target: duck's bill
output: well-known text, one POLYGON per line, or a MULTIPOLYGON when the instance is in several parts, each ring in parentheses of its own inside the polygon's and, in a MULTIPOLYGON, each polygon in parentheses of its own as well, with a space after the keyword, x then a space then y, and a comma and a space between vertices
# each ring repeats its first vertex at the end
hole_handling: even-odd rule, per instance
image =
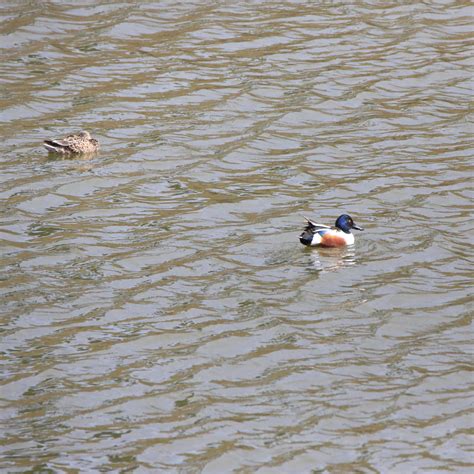
POLYGON ((365 228, 355 225, 353 225, 352 228, 356 230, 363 231, 364 229, 365 228))

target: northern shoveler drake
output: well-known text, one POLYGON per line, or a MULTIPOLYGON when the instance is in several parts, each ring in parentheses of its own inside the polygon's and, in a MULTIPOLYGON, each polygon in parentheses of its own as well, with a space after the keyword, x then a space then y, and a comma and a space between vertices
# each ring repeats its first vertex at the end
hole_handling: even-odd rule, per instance
POLYGON ((326 247, 340 247, 354 244, 354 236, 351 232, 351 229, 356 229, 361 231, 365 229, 354 224, 353 220, 348 214, 342 214, 337 219, 334 227, 318 224, 305 217, 307 221, 307 225, 299 238, 301 243, 308 246, 320 245, 326 247))
POLYGON ((99 143, 96 139, 92 138, 89 132, 85 131, 82 131, 76 134, 71 134, 61 139, 45 140, 43 143, 46 149, 51 152, 67 155, 72 154, 88 154, 97 152, 99 148, 99 143))

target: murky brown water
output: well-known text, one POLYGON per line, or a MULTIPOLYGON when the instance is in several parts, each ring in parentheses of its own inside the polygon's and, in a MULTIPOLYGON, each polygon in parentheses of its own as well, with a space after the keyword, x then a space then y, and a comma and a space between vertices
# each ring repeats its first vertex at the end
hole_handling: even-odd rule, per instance
POLYGON ((121 3, 15 2, 2 3, 0 108, 2 357, 2 472, 85 472, 90 471, 214 473, 472 472, 472 374, 470 206, 472 138, 470 114, 472 10, 467 1, 399 2, 191 2, 121 3), (343 250, 309 250, 297 242, 304 214, 329 224, 344 210, 367 230, 356 235, 356 246, 343 250), (93 159, 52 159, 41 147, 42 139, 85 128, 101 140, 103 152, 93 159))

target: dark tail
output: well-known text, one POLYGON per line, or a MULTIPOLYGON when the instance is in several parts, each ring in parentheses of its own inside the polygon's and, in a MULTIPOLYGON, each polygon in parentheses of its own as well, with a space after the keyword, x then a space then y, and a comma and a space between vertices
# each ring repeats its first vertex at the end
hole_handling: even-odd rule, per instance
POLYGON ((66 147, 60 144, 55 141, 51 140, 44 140, 43 144, 48 151, 53 151, 60 152, 64 151, 66 147))
POLYGON ((314 233, 313 234, 310 230, 306 230, 300 235, 299 239, 302 244, 307 246, 311 245, 311 243, 313 239, 314 233))

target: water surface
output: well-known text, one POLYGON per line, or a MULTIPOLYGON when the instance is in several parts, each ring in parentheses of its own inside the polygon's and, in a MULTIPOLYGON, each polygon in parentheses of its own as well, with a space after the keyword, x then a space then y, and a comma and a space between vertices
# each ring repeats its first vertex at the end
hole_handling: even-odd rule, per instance
POLYGON ((249 472, 272 473, 472 472, 472 321, 471 180, 472 8, 464 0, 431 2, 165 2, 4 2, 0 12, 0 196, 2 407, 2 470, 6 472, 249 472), (304 215, 331 224, 341 212, 349 212, 366 231, 356 235, 356 245, 346 249, 306 249, 297 242, 304 215), (103 144, 101 153, 91 159, 51 158, 41 146, 42 139, 82 129, 88 129, 103 144))

